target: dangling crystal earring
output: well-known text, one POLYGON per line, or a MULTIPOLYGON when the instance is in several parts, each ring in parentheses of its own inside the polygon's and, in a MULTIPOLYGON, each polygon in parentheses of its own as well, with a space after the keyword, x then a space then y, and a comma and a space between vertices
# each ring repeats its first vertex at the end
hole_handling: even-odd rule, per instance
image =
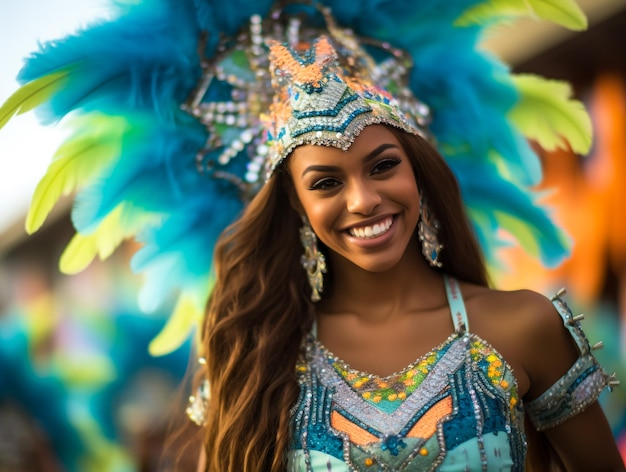
MULTIPOLYGON (((210 389, 208 380, 204 377, 196 389, 195 394, 189 397, 188 406, 186 410, 186 413, 190 420, 199 426, 202 426, 206 424, 207 417, 208 403, 210 395, 210 389)), ((197 362, 202 365, 206 365, 206 361, 204 358, 200 357, 197 362)))
POLYGON ((323 290, 323 273, 327 272, 325 258, 322 252, 318 250, 317 242, 317 238, 307 218, 304 215, 302 218, 303 224, 300 230, 300 239, 304 249, 304 253, 301 258, 301 263, 307 274, 308 280, 312 290, 311 299, 314 303, 321 299, 320 294, 323 290))
POLYGON ((438 260, 440 251, 445 247, 439 242, 438 237, 439 225, 427 206, 425 198, 420 198, 420 209, 421 217, 418 226, 418 235, 422 245, 422 252, 425 258, 431 267, 442 267, 442 263, 438 260))

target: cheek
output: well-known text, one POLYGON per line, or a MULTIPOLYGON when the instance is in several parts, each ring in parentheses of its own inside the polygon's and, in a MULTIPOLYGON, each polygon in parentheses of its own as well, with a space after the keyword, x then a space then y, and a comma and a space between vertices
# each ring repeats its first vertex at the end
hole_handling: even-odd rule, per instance
POLYGON ((315 233, 322 242, 328 246, 332 246, 332 235, 338 218, 340 213, 335 202, 330 199, 315 200, 311 199, 300 200, 304 210, 311 226, 315 233))
POLYGON ((307 214, 310 222, 314 230, 318 236, 322 237, 332 231, 333 225, 335 219, 332 207, 331 205, 317 204, 309 207, 307 214))
POLYGON ((402 180, 402 186, 407 190, 405 191, 409 191, 413 193, 419 193, 419 191, 417 183, 415 177, 411 171, 410 175, 405 175, 403 179, 402 180))
POLYGON ((408 176, 394 182, 391 191, 396 198, 401 200, 407 205, 416 205, 419 212, 419 204, 420 194, 416 182, 412 176, 408 176))

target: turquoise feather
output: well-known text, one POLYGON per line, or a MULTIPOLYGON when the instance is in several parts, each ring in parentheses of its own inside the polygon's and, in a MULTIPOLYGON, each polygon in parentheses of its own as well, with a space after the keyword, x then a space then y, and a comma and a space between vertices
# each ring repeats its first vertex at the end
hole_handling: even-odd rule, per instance
MULTIPOLYGON (((207 41, 204 58, 214 57, 220 35, 234 36, 253 13, 268 14, 271 0, 235 0, 227 3, 215 0, 145 0, 117 5, 113 19, 92 25, 77 34, 44 45, 27 62, 19 77, 27 86, 57 70, 69 69, 64 86, 38 107, 47 121, 56 121, 71 113, 89 113, 95 110, 108 116, 125 116, 129 125, 120 138, 121 151, 113 168, 103 167, 78 193, 72 215, 77 231, 90 235, 122 204, 132 216, 158 215, 158 224, 129 225, 128 233, 143 244, 132 260, 132 268, 146 275, 140 302, 145 311, 153 311, 172 295, 185 292, 190 300, 207 300, 213 248, 219 233, 241 213, 242 205, 236 188, 195 171, 195 154, 209 139, 206 128, 180 109, 180 104, 191 94, 201 74, 198 40, 201 31, 206 32, 207 41)), ((494 14, 484 23, 469 20, 457 22, 467 12, 486 3, 478 0, 436 0, 413 2, 382 0, 345 1, 325 0, 340 25, 350 26, 358 34, 389 42, 410 52, 415 64, 410 78, 413 91, 433 109, 432 131, 436 135, 440 150, 459 179, 462 193, 479 239, 490 261, 497 261, 497 249, 506 243, 497 232, 503 225, 518 235, 544 264, 557 265, 567 253, 568 240, 550 219, 548 210, 536 204, 538 195, 529 188, 541 179, 540 162, 509 115, 523 97, 505 65, 476 48, 486 29, 509 17, 494 14)), ((210 100, 228 100, 229 89, 218 84, 210 89, 210 100)), ((245 157, 240 156, 226 170, 242 176, 245 170, 245 157)), ((116 228, 116 239, 126 235, 123 228, 116 228)), ((89 152, 78 158, 89 159, 89 152)), ((104 241, 101 254, 107 253, 104 241)), ((11 109, 21 106, 13 101, 11 109)))
POLYGON ((88 186, 95 177, 107 171, 113 164, 120 152, 120 137, 124 129, 124 119, 106 118, 99 114, 93 114, 89 116, 84 116, 79 120, 79 126, 58 149, 51 164, 35 190, 26 220, 26 229, 28 233, 33 233, 39 229, 47 216, 62 195, 68 195, 83 187, 88 186))

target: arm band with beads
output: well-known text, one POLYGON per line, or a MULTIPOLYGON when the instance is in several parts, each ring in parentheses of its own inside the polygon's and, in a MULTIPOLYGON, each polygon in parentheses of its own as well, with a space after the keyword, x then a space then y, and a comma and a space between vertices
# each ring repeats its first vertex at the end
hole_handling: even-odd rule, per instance
POLYGON ((601 342, 591 346, 580 325, 581 315, 574 317, 569 307, 561 298, 565 291, 561 290, 552 299, 553 304, 563 320, 565 326, 570 332, 580 352, 580 356, 571 368, 558 380, 540 396, 526 404, 526 410, 532 422, 539 432, 556 426, 581 412, 596 400, 605 387, 611 388, 619 384, 614 374, 610 376, 605 373, 591 351, 603 346, 601 342))

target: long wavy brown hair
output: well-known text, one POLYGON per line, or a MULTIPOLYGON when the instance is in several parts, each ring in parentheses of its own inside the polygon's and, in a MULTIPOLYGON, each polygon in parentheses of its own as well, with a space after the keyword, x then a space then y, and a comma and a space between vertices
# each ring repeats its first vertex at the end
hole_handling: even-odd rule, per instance
MULTIPOLYGON (((294 372, 303 338, 312 326, 314 311, 305 274, 300 265, 301 249, 298 232, 302 220, 290 203, 291 179, 283 164, 248 206, 240 219, 226 230, 218 242, 215 253, 216 283, 207 307, 202 339, 202 351, 207 361, 205 373, 211 387, 206 426, 201 430, 203 447, 206 454, 206 470, 214 472, 277 472, 286 469, 285 459, 290 440, 290 411, 298 397, 299 389, 294 372)), ((429 206, 439 222, 441 242, 445 245, 442 261, 445 272, 461 280, 484 286, 488 285, 485 264, 464 210, 457 181, 444 160, 433 147, 420 138, 390 127, 410 158, 420 191, 427 195, 429 206)))

